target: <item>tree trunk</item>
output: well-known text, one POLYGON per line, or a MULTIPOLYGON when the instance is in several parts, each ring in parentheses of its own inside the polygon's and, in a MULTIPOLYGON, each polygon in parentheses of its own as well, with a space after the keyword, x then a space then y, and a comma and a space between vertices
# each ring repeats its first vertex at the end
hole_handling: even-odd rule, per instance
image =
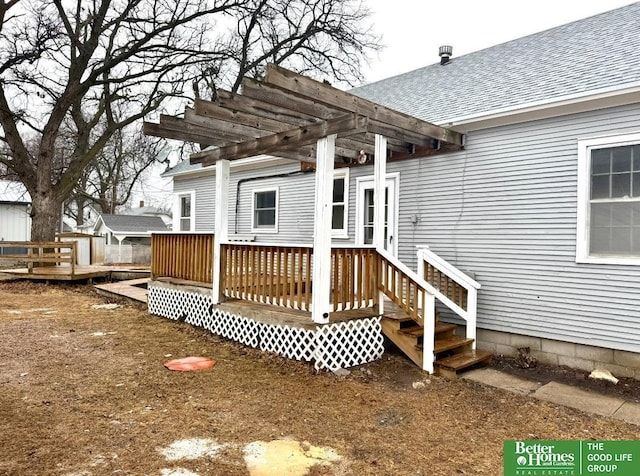
POLYGON ((59 231, 63 201, 62 199, 56 197, 52 194, 37 194, 32 194, 32 210, 31 215, 32 219, 31 232, 31 241, 55 241, 56 231, 59 231))

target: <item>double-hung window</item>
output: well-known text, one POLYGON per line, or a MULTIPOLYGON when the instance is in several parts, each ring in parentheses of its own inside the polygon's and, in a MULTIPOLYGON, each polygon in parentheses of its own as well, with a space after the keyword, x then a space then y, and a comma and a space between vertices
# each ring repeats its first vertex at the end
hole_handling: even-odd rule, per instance
POLYGON ((348 204, 349 182, 349 168, 342 168, 334 171, 333 190, 332 231, 332 236, 339 238, 348 238, 348 204))
POLYGON ((182 192, 175 195, 174 204, 174 210, 173 217, 174 215, 173 229, 177 231, 195 231, 195 194, 194 190, 189 192, 182 192))
POLYGON ((278 220, 278 188, 253 190, 253 197, 252 230, 259 232, 277 232, 278 220))
POLYGON ((577 261, 619 264, 640 264, 640 133, 611 137, 579 141, 578 226, 577 261))

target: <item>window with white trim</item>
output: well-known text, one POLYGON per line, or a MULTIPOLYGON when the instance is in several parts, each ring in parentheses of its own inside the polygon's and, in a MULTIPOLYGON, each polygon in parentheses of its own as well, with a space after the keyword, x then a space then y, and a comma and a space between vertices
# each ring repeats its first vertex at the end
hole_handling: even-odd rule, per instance
POLYGON ((332 236, 342 238, 348 238, 348 206, 349 184, 349 168, 334 170, 333 191, 332 229, 332 236))
POLYGON ((252 230, 259 232, 277 232, 278 218, 278 188, 253 190, 252 230))
POLYGON ((579 185, 577 261, 619 264, 640 264, 640 134, 628 134, 620 136, 579 141, 579 185))
POLYGON ((176 231, 195 231, 195 191, 191 191, 187 192, 183 192, 176 194, 174 199, 173 228, 176 231))

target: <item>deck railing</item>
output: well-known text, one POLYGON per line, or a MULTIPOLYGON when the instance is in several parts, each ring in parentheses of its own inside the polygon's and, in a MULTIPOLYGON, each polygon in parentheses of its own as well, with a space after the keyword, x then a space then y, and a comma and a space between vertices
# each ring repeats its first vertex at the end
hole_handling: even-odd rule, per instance
POLYGON ((34 269, 41 265, 46 266, 55 266, 69 264, 72 277, 75 273, 75 269, 77 258, 77 242, 73 241, 37 242, 12 242, 0 241, 0 247, 3 251, 0 255, 0 262, 9 262, 19 264, 23 263, 27 266, 29 274, 32 274, 34 269), (13 253, 7 253, 6 249, 15 250, 13 253))
POLYGON ((477 312, 477 292, 481 285, 473 279, 448 262, 431 251, 426 247, 418 247, 418 273, 422 279, 429 283, 436 298, 460 317, 466 321, 466 337, 474 340, 473 347, 475 348, 477 312))
POLYGON ((293 246, 269 245, 250 243, 231 243, 222 245, 222 292, 224 296, 309 311, 311 306, 312 247, 303 245, 293 246))
POLYGON ((332 287, 331 300, 334 312, 338 311, 364 308, 374 306, 378 301, 378 294, 376 250, 372 247, 334 246, 332 250, 331 260, 332 264, 332 287))
POLYGON ((191 234, 179 233, 161 233, 152 235, 151 277, 169 277, 189 281, 211 284, 213 279, 213 243, 214 235, 210 233, 195 233, 191 234))
MULTIPOLYGON (((231 243, 222 245, 223 294, 228 297, 260 302, 307 311, 311 310, 312 290, 313 247, 306 245, 291 246, 287 245, 246 243, 231 243)), ((349 310, 370 307, 377 304, 376 253, 374 248, 342 246, 332 248, 331 303, 333 311, 349 310)))

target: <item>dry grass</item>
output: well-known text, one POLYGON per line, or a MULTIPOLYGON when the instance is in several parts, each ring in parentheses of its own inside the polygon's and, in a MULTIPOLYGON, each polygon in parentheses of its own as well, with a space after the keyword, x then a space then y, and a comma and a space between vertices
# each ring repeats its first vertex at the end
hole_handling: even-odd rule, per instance
POLYGON ((0 284, 0 475, 104 475, 111 474, 160 475, 163 468, 183 467, 202 475, 247 475, 240 447, 255 440, 267 441, 287 436, 316 445, 333 447, 344 459, 339 465, 312 468, 311 474, 396 475, 502 475, 502 440, 507 439, 637 439, 639 428, 611 419, 596 417, 465 381, 431 377, 425 388, 413 389, 412 383, 427 377, 399 355, 390 354, 342 379, 328 373, 315 374, 309 365, 288 361, 231 343, 194 328, 148 315, 144 308, 128 305, 112 311, 92 309, 92 305, 107 302, 90 288, 6 282, 0 284), (218 457, 170 463, 157 450, 183 438, 207 438, 233 444, 218 457), (211 370, 189 373, 169 372, 162 366, 169 353, 175 358, 196 355, 209 356, 218 362, 211 370))

